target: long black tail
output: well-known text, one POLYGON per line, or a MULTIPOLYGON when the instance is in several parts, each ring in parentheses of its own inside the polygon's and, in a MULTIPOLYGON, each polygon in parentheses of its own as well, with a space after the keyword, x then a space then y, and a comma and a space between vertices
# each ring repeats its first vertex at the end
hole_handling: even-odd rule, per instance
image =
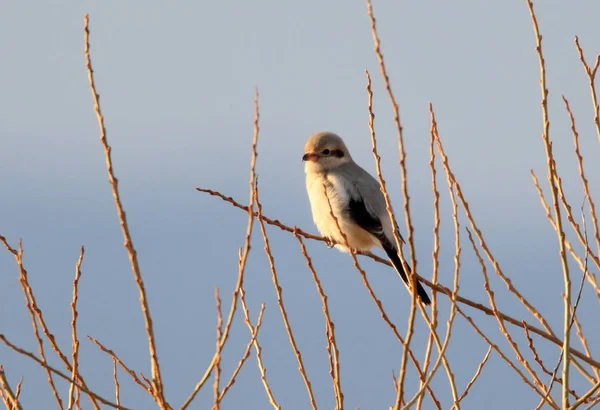
MULTIPOLYGON (((395 248, 388 246, 384 246, 387 244, 383 244, 383 248, 391 262, 394 266, 397 272, 400 276, 403 281, 410 287, 407 276, 403 268, 403 266, 395 248)), ((422 302, 426 305, 430 305, 431 303, 430 299, 424 288, 422 286, 417 279, 417 293, 422 302)))

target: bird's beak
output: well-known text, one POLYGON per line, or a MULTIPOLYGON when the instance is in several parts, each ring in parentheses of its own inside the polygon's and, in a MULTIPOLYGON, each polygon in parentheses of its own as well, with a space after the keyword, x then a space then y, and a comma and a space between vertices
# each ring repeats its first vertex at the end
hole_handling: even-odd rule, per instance
POLYGON ((313 153, 307 153, 303 155, 302 160, 303 161, 309 161, 316 162, 318 159, 318 155, 313 153))

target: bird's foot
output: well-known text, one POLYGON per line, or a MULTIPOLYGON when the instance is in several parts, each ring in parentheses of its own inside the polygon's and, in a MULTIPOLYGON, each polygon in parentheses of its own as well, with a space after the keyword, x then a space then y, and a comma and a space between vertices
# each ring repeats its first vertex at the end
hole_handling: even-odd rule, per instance
POLYGON ((336 245, 335 244, 331 238, 326 237, 325 239, 325 243, 328 248, 332 248, 336 245))

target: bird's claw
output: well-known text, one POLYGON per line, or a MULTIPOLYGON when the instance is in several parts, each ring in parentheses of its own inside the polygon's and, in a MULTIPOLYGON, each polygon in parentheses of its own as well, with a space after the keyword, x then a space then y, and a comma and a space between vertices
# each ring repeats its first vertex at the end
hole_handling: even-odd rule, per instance
POLYGON ((335 243, 330 239, 332 238, 326 238, 325 241, 326 246, 329 248, 333 248, 335 245, 335 243))

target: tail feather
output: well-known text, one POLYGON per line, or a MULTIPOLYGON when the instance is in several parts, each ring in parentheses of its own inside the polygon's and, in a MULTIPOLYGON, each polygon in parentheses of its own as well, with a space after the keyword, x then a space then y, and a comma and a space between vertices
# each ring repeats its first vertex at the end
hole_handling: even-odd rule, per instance
MULTIPOLYGON (((406 284, 410 287, 410 285, 407 276, 400 259, 395 248, 384 245, 383 248, 398 274, 404 282, 406 284)), ((431 301, 427 293, 417 279, 416 283, 417 287, 417 294, 422 302, 426 305, 430 305, 431 301)))

